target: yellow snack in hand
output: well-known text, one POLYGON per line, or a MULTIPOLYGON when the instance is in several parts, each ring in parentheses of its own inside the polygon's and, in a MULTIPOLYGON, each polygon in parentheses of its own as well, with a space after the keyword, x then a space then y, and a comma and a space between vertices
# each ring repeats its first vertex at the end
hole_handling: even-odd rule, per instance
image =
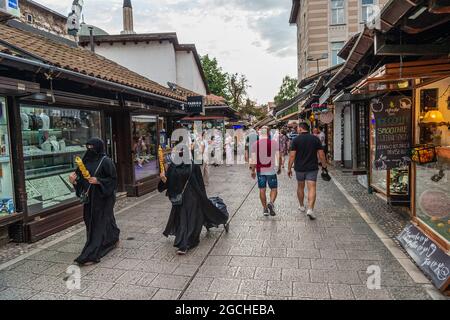
POLYGON ((85 179, 89 179, 91 176, 89 172, 86 168, 81 158, 80 157, 76 157, 75 160, 75 162, 77 165, 82 174, 85 179))

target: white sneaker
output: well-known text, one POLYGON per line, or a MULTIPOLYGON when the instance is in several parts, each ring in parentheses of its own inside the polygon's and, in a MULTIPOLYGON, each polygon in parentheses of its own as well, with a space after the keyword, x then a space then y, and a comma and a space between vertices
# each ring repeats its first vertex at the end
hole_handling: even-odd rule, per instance
POLYGON ((300 212, 305 213, 306 211, 306 207, 304 206, 299 206, 299 211, 302 211, 300 212))
POLYGON ((310 220, 315 220, 316 218, 314 214, 314 211, 312 209, 308 209, 307 211, 307 215, 310 220))

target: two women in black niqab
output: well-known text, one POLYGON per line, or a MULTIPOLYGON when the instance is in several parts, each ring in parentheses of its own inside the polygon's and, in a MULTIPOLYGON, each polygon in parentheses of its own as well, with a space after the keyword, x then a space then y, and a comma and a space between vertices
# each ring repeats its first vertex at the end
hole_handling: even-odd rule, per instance
POLYGON ((112 160, 105 154, 103 140, 96 138, 92 138, 86 143, 87 151, 83 158, 84 163, 91 176, 89 179, 85 179, 78 168, 70 177, 70 180, 74 186, 78 197, 88 199, 84 202, 84 221, 86 226, 87 236, 87 240, 80 256, 74 260, 80 265, 87 265, 98 263, 108 253, 117 246, 119 241, 120 231, 116 224, 114 213, 114 207, 116 199, 117 175, 116 169, 112 160))
MULTIPOLYGON (((173 203, 166 229, 163 233, 165 237, 175 236, 174 247, 178 248, 177 255, 185 255, 190 250, 198 246, 200 242, 200 237, 203 226, 210 228, 225 225, 227 229, 228 216, 218 209, 208 198, 200 166, 191 162, 186 163, 176 164, 172 161, 166 172, 161 174, 161 180, 158 186, 159 192, 166 191, 166 195, 173 200, 178 195, 182 194, 182 201, 181 205, 174 205, 173 203)), ((178 155, 183 159, 183 152, 178 155)))

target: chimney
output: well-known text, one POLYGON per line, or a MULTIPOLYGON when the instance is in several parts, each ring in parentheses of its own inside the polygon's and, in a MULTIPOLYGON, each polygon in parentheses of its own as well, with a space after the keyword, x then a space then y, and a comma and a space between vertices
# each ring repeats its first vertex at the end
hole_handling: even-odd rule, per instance
POLYGON ((124 28, 121 34, 135 34, 134 30, 133 21, 133 10, 131 2, 131 0, 124 0, 123 7, 123 28, 124 28))

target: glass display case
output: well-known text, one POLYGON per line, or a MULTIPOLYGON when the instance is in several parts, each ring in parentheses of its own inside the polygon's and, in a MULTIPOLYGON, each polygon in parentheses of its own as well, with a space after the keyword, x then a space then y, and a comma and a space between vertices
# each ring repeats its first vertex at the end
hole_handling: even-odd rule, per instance
POLYGON ((14 214, 15 212, 14 193, 12 164, 10 154, 10 140, 6 102, 5 98, 0 97, 0 218, 14 214))
POLYGON ((158 141, 158 132, 157 130, 158 124, 156 116, 132 116, 133 154, 135 176, 136 182, 159 174, 159 168, 157 163, 158 141))
POLYGON ((85 153, 85 144, 92 137, 101 137, 100 118, 100 113, 95 111, 89 111, 48 107, 22 104, 20 108, 26 187, 28 198, 28 210, 30 214, 39 213, 47 209, 74 201, 75 197, 74 190, 68 179, 68 175, 76 169, 74 158, 85 153))
POLYGON ((422 160, 415 159, 415 214, 418 219, 435 233, 439 235, 447 245, 450 241, 450 93, 449 95, 450 77, 430 85, 429 85, 417 93, 418 97, 423 97, 424 93, 434 92, 433 97, 425 101, 418 99, 421 105, 416 107, 416 119, 418 119, 416 126, 416 139, 415 143, 419 146, 426 146, 432 152, 432 156, 425 155, 422 160))

